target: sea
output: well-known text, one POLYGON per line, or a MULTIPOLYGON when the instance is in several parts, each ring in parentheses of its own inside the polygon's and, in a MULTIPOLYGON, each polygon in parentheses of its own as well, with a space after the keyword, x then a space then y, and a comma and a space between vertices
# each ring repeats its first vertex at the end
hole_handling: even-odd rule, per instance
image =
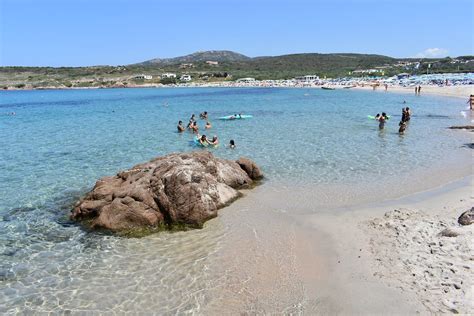
MULTIPOLYGON (((251 257, 243 245, 251 238, 260 249, 252 249, 253 254, 285 252, 291 240, 283 217, 337 211, 355 206, 397 198, 436 187, 460 178, 472 172, 472 137, 469 132, 447 129, 453 125, 468 125, 471 119, 465 99, 460 98, 345 89, 331 90, 295 88, 132 88, 120 89, 0 91, 0 313, 122 313, 126 312, 166 314, 276 313, 300 313, 305 299, 304 286, 291 278, 291 268, 279 281, 279 288, 269 283, 257 294, 245 285, 251 279, 239 267, 265 263, 265 258, 251 257), (260 186, 229 207, 220 211, 221 216, 206 223, 203 229, 180 232, 164 232, 141 238, 126 238, 103 233, 91 232, 68 219, 73 203, 91 189, 98 179, 167 153, 209 150, 216 156, 234 160, 242 156, 252 159, 262 168, 265 178, 260 186), (204 120, 198 120, 201 135, 218 136, 221 144, 218 148, 206 149, 196 147, 191 132, 178 133, 176 126, 180 119, 186 125, 192 114, 198 115, 207 110, 212 129, 204 130, 204 120), (398 129, 402 108, 409 106, 413 114, 404 135, 399 135, 398 129), (381 131, 377 122, 366 117, 383 112, 391 116, 381 131), (270 209, 260 210, 259 194, 270 196, 275 200, 270 209), (250 119, 218 120, 222 116, 234 114, 253 115, 250 119), (264 228, 272 240, 260 241, 264 228), (227 145, 232 138, 237 147, 231 150, 227 145), (238 248, 240 253, 225 251, 238 248)), ((291 253, 287 259, 291 266, 291 253)))

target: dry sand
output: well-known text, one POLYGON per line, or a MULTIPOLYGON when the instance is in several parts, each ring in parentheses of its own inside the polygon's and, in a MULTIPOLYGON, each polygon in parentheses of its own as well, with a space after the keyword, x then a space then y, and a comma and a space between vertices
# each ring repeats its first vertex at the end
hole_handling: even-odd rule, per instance
MULTIPOLYGON (((474 94, 474 86, 470 85, 454 86, 441 86, 425 85, 421 85, 421 91, 420 95, 424 95, 424 94, 444 96, 465 98, 467 102, 471 94, 474 94)), ((415 94, 414 89, 416 87, 389 86, 386 91, 389 92, 415 94)), ((385 92, 384 86, 379 86, 374 90, 372 86, 367 85, 363 87, 355 87, 352 89, 363 90, 371 90, 378 92, 385 92)))
POLYGON ((309 220, 317 230, 327 233, 335 248, 338 260, 333 273, 334 286, 332 296, 346 294, 344 313, 413 313, 417 312, 442 313, 459 313, 470 314, 474 313, 473 281, 474 277, 474 225, 461 227, 457 223, 457 216, 474 205, 472 176, 430 191, 387 202, 380 205, 353 210, 342 210, 338 213, 312 215, 309 220), (456 237, 444 237, 439 234, 448 227, 460 234, 456 237), (360 306, 360 299, 365 299, 366 303, 365 307, 360 306))

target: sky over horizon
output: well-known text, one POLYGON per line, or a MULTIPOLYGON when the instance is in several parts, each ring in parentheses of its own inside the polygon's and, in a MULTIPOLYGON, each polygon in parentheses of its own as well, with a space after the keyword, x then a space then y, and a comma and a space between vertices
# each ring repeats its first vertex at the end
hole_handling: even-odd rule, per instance
POLYGON ((474 55, 474 1, 470 0, 324 0, 318 1, 292 0, 187 0, 163 1, 141 0, 130 1, 120 0, 0 0, 0 66, 67 66, 124 65, 156 58, 174 57, 205 50, 231 50, 251 57, 300 53, 365 53, 386 55, 394 57, 438 57, 468 55, 474 55))

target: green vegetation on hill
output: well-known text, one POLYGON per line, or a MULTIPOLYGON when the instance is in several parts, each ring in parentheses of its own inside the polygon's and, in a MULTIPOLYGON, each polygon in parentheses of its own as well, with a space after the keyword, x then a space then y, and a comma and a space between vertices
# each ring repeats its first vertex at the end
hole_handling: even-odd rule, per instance
MULTIPOLYGON (((233 80, 244 77, 252 77, 258 79, 288 79, 304 75, 317 75, 323 78, 376 75, 381 76, 390 76, 403 72, 412 74, 458 72, 474 72, 474 56, 461 56, 456 58, 418 59, 411 58, 399 59, 381 55, 340 53, 341 54, 321 54, 313 53, 251 58, 240 54, 228 51, 206 51, 175 58, 161 59, 155 59, 136 64, 121 66, 65 67, 54 68, 50 67, 0 67, 0 89, 10 88, 91 87, 119 87, 160 83, 161 74, 168 72, 177 74, 178 78, 183 74, 191 74, 193 81, 212 81, 233 80), (152 76, 152 79, 134 78, 143 74, 152 76)), ((180 80, 162 80, 161 83, 174 83, 180 80)))

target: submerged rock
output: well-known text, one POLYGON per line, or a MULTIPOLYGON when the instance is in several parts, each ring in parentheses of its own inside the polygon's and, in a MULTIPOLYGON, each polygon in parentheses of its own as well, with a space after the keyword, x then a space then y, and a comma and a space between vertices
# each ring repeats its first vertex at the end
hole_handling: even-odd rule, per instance
POLYGON ((472 225, 470 224, 474 223, 474 208, 473 206, 470 210, 466 211, 459 216, 458 221, 459 224, 464 226, 467 225, 472 225))
POLYGON ((249 187, 256 180, 263 176, 260 170, 253 161, 246 158, 238 159, 245 162, 245 168, 235 162, 214 157, 210 152, 202 152, 174 154, 156 158, 148 162, 137 165, 130 169, 120 172, 116 176, 100 178, 91 191, 78 201, 72 211, 71 218, 75 220, 86 220, 92 228, 103 228, 116 232, 121 232, 144 228, 155 228, 165 225, 181 225, 195 227, 201 227, 204 222, 217 216, 217 210, 227 205, 240 196, 238 189, 249 187))
POLYGON ((452 126, 448 128, 450 129, 461 129, 474 130, 474 125, 466 125, 464 126, 452 126))

